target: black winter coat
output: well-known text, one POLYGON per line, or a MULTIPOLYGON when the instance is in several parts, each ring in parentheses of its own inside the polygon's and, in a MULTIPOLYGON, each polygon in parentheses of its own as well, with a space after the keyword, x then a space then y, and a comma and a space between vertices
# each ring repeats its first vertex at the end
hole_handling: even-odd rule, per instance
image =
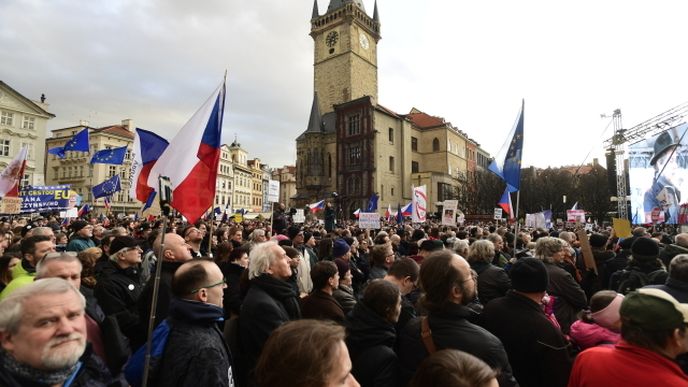
POLYGON ((227 286, 224 290, 224 297, 223 304, 225 315, 225 319, 227 319, 232 315, 239 315, 242 302, 241 298, 240 279, 245 269, 241 266, 230 262, 225 262, 220 265, 220 268, 227 282, 227 286))
POLYGON ((480 317, 480 324, 500 339, 507 353, 514 375, 522 387, 549 387, 566 386, 572 365, 568 350, 568 344, 561 332, 545 316, 540 306, 525 296, 510 291, 505 297, 496 299, 485 307, 480 317))
MULTIPOLYGON (((475 312, 465 306, 454 304, 449 304, 440 312, 430 313, 428 319, 433 341, 437 349, 457 349, 473 355, 484 361, 492 368, 501 370, 498 380, 500 387, 518 386, 511 369, 506 353, 502 344, 496 336, 481 327, 469 322, 468 319, 477 317, 475 312)), ((420 364, 428 355, 421 338, 421 319, 418 318, 409 322, 404 331, 399 333, 399 345, 398 354, 401 366, 402 384, 407 383, 413 375, 420 364)))
POLYGON ((563 332, 567 334, 572 323, 577 320, 577 316, 580 311, 587 307, 587 298, 582 288, 568 272, 557 265, 553 263, 544 263, 549 276, 549 284, 547 290, 548 294, 555 297, 554 312, 563 332))
POLYGON ((218 323, 223 317, 223 309, 217 306, 188 300, 173 299, 170 303, 168 321, 170 328, 168 339, 159 367, 160 372, 156 376, 154 386, 175 386, 182 387, 215 386, 222 387, 234 384, 232 373, 232 359, 231 354, 218 327, 218 323))
POLYGON ((478 278, 477 282, 478 286, 478 297, 483 305, 496 298, 504 296, 511 287, 511 282, 509 277, 505 270, 492 264, 485 262, 474 262, 469 265, 478 274, 478 278))
POLYGON ((352 373, 362 387, 372 386, 377 387, 390 387, 399 386, 399 362, 396 354, 393 349, 396 338, 394 326, 362 303, 358 302, 347 318, 347 335, 346 342, 352 363, 352 373))
MULTIPOLYGON (((161 276, 159 285, 158 300, 156 307, 155 327, 167 317, 169 307, 172 297, 171 283, 175 272, 184 262, 176 262, 162 261, 161 276)), ((132 339, 132 348, 137 348, 146 343, 147 338, 146 335, 150 317, 152 296, 155 277, 155 273, 151 271, 151 276, 143 288, 141 294, 137 307, 138 312, 141 317, 139 329, 140 334, 132 339)))
POLYGON ((98 281, 94 290, 94 294, 101 308, 106 315, 111 315, 115 316, 122 332, 126 336, 133 342, 141 334, 138 330, 139 324, 139 315, 136 306, 142 291, 142 286, 140 282, 140 275, 138 269, 134 267, 123 269, 113 262, 109 262, 109 266, 104 266, 102 276, 98 281))
POLYGON ((688 303, 688 283, 669 277, 664 285, 649 285, 644 288, 656 288, 664 291, 668 293, 676 299, 680 303, 688 303))

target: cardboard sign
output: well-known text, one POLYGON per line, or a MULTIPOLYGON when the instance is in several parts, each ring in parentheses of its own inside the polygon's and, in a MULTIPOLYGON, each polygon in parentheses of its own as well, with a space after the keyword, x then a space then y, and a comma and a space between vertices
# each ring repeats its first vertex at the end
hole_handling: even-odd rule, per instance
POLYGON ((596 265, 595 259, 590 246, 587 234, 585 230, 580 230, 576 232, 580 243, 581 252, 583 256, 584 262, 586 269, 592 269, 597 275, 598 271, 596 265))
POLYGON ((359 215, 359 227, 363 229, 380 229, 380 215, 376 212, 371 213, 367 213, 361 212, 359 215))
POLYGON ((20 214, 21 210, 22 199, 18 197, 5 197, 0 200, 0 214, 20 214))
POLYGON ((268 191, 267 200, 274 203, 279 201, 279 197, 280 187, 279 181, 275 180, 269 180, 268 185, 268 191))
POLYGON ((631 226, 630 221, 627 219, 613 218, 613 228, 616 236, 620 238, 627 238, 632 237, 631 226))
POLYGON ((498 220, 502 219, 502 215, 503 209, 501 208, 495 208, 494 211, 494 215, 493 219, 498 220))

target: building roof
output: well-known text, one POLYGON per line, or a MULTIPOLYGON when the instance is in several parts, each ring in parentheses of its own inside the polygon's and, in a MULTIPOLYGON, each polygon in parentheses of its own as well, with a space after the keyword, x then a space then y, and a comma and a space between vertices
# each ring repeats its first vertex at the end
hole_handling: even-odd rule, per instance
POLYGON ((365 12, 365 8, 363 3, 362 0, 330 0, 330 2, 327 11, 328 13, 337 9, 344 7, 347 3, 352 3, 356 5, 362 10, 365 12))
POLYGON ((128 138, 134 140, 135 135, 124 126, 120 125, 111 125, 113 126, 108 126, 92 130, 92 133, 99 133, 116 135, 128 138))
POLYGON ((419 128, 424 129, 434 128, 436 127, 443 126, 447 124, 443 118, 429 115, 414 108, 406 117, 409 118, 412 123, 419 128))
POLYGON ((19 99, 42 114, 51 118, 55 117, 54 114, 47 111, 35 102, 27 98, 17 91, 4 82, 5 81, 0 80, 0 87, 6 89, 15 95, 15 97, 19 99))
POLYGON ((376 109, 381 111, 393 117, 398 118, 402 118, 399 114, 384 106, 379 104, 377 104, 376 107, 376 109))

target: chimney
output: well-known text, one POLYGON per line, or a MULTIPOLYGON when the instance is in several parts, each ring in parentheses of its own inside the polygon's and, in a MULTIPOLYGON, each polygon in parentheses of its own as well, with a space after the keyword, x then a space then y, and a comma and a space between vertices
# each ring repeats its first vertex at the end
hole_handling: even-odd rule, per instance
POLYGON ((125 119, 121 121, 121 125, 128 129, 126 130, 133 131, 133 120, 131 119, 125 119))
POLYGON ((80 120, 79 122, 79 126, 81 126, 88 127, 89 125, 89 121, 85 120, 80 120))

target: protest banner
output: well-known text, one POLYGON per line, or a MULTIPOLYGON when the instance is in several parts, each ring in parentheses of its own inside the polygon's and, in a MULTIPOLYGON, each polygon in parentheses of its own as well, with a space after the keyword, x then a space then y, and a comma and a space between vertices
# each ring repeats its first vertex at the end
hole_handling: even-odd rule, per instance
POLYGON ((376 212, 368 213, 361 212, 359 215, 359 228, 366 229, 380 229, 380 215, 376 212))
POLYGON ((19 196, 22 200, 21 207, 21 213, 27 213, 70 209, 78 205, 79 195, 70 189, 70 185, 61 185, 57 186, 38 186, 28 187, 19 191, 19 196))

